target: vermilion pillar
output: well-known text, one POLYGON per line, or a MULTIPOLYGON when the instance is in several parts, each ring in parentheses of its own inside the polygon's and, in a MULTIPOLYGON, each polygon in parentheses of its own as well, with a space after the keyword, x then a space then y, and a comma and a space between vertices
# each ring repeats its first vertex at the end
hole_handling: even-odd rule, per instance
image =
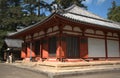
POLYGON ((48 38, 45 38, 43 41, 42 48, 42 52, 41 55, 42 53, 42 58, 48 58, 48 38))
POLYGON ((66 58, 66 54, 65 56, 66 52, 66 42, 62 36, 61 45, 61 52, 62 50, 61 54, 62 58, 66 58))
POLYGON ((27 58, 31 57, 30 56, 30 45, 31 44, 27 43, 27 58))
POLYGON ((27 54, 26 53, 26 46, 24 42, 22 45, 21 56, 21 58, 26 58, 27 54))
POLYGON ((88 39, 84 37, 81 37, 80 40, 80 58, 88 58, 88 39))
POLYGON ((40 59, 38 60, 42 61, 42 43, 40 43, 40 59))
POLYGON ((66 46, 64 41, 63 41, 61 36, 59 36, 57 42, 57 48, 56 53, 56 57, 60 59, 60 61, 64 61, 61 59, 65 58, 65 54, 66 46))
POLYGON ((27 58, 30 58, 35 57, 35 54, 33 50, 33 46, 31 42, 27 44, 27 58))
POLYGON ((82 37, 80 37, 80 58, 86 58, 87 59, 89 55, 88 54, 88 38, 84 36, 85 34, 85 30, 87 29, 83 28, 82 29, 82 37))

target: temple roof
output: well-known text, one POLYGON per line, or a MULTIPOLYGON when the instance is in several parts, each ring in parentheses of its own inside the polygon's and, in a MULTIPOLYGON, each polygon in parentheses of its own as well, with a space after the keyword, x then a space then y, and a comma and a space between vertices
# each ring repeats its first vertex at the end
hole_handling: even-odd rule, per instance
POLYGON ((89 12, 85 9, 78 6, 74 4, 72 6, 66 9, 63 10, 70 13, 72 13, 82 15, 84 15, 88 17, 92 17, 100 19, 104 19, 100 17, 90 12, 89 12))
POLYGON ((115 22, 101 17, 86 10, 85 9, 78 6, 74 4, 73 5, 66 9, 61 10, 61 9, 57 11, 56 11, 50 15, 50 16, 39 22, 35 24, 25 28, 18 32, 16 32, 8 36, 13 36, 19 34, 19 33, 23 33, 24 31, 24 33, 28 31, 33 29, 34 28, 38 27, 39 26, 43 23, 46 22, 44 23, 48 23, 45 21, 50 20, 50 18, 55 17, 53 16, 57 15, 63 18, 68 19, 72 21, 73 21, 77 22, 75 21, 82 23, 80 22, 87 24, 85 23, 90 24, 96 25, 100 27, 104 27, 114 29, 120 30, 120 23, 115 22))
POLYGON ((59 12, 57 13, 67 18, 78 21, 86 23, 94 24, 99 25, 104 27, 108 27, 118 29, 120 29, 120 23, 115 22, 101 17, 86 10, 85 9, 78 6, 74 4, 75 5, 73 5, 70 7, 66 9, 65 8, 63 12, 59 12))

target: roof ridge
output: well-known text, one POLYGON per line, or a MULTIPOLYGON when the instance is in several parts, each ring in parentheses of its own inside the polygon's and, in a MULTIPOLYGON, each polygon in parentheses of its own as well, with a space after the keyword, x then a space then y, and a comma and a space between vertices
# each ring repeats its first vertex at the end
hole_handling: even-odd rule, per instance
MULTIPOLYGON (((69 11, 75 7, 77 7, 82 10, 85 11, 85 12, 93 15, 100 19, 106 20, 108 19, 103 18, 96 14, 94 14, 94 13, 84 9, 84 8, 77 6, 79 5, 74 4, 73 5, 65 9, 64 8, 64 12, 68 12, 69 11)), ((84 15, 85 16, 84 14, 80 14, 80 15, 84 15)), ((87 16, 87 15, 86 14, 86 16, 87 16)), ((89 17, 90 17, 90 16, 89 15, 89 17)))
POLYGON ((74 4, 69 7, 63 10, 65 10, 66 11, 71 9, 75 7, 76 6, 78 5, 74 4))
POLYGON ((80 14, 72 13, 73 12, 69 12, 67 13, 76 14, 74 15, 82 16, 94 19, 103 21, 112 23, 113 21, 106 19, 100 19, 88 16, 80 14))

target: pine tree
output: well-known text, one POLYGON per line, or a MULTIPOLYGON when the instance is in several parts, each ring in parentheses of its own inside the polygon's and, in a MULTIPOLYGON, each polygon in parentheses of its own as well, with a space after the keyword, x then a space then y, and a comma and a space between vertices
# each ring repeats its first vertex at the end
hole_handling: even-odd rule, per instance
POLYGON ((38 15, 39 16, 46 15, 44 13, 46 12, 42 12, 42 14, 39 12, 43 9, 45 9, 45 10, 49 9, 49 5, 50 6, 47 2, 44 1, 46 0, 36 0, 36 4, 38 15))
POLYGON ((120 22, 120 6, 117 6, 115 1, 113 1, 112 4, 112 8, 110 8, 108 14, 107 15, 108 17, 107 18, 114 21, 119 22, 120 22))
POLYGON ((54 0, 53 3, 54 4, 56 4, 60 6, 58 7, 67 8, 71 6, 71 5, 75 4, 86 9, 87 7, 83 4, 81 3, 86 0, 54 0))

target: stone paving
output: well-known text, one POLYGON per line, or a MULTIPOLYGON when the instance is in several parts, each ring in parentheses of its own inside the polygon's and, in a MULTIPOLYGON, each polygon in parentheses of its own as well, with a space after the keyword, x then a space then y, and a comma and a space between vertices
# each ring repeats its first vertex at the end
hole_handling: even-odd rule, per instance
POLYGON ((41 73, 48 74, 46 75, 53 76, 65 75, 80 74, 85 74, 94 73, 105 72, 112 71, 116 71, 120 70, 120 61, 95 61, 97 62, 93 61, 95 62, 21 62, 11 63, 8 65, 14 65, 14 66, 27 69, 40 72, 41 73))

